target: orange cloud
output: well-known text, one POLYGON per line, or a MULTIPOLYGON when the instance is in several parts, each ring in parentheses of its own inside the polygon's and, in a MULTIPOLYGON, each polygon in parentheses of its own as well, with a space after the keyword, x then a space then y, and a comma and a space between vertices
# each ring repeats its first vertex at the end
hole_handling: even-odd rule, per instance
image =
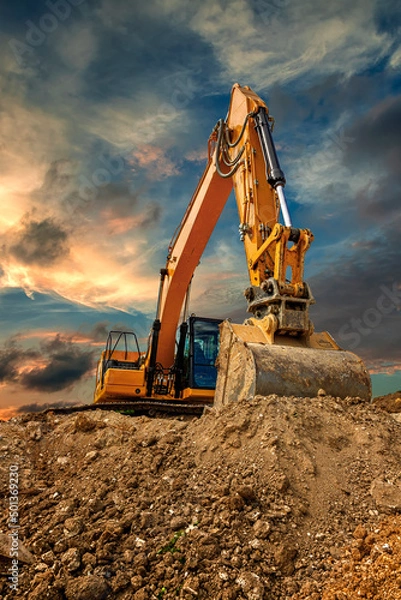
POLYGON ((165 152, 162 148, 148 144, 142 145, 131 153, 132 159, 129 161, 132 166, 138 166, 147 169, 152 169, 152 176, 156 179, 177 175, 179 171, 177 167, 170 158, 167 157, 165 152))
POLYGON ((185 156, 186 160, 190 161, 191 162, 202 162, 206 163, 206 162, 208 158, 208 151, 206 147, 202 147, 201 149, 191 151, 185 156))
POLYGON ((0 224, 8 227, 18 222, 31 204, 29 194, 38 188, 42 184, 48 165, 44 157, 57 154, 60 149, 64 144, 64 126, 62 121, 52 117, 49 113, 31 105, 28 109, 16 101, 2 97, 3 101, 7 103, 7 110, 0 112, 0 129, 2 133, 2 139, 8 142, 1 147, 0 161, 1 175, 0 198, 4 198, 0 224))
MULTIPOLYGON (((14 339, 19 341, 32 340, 43 341, 49 339, 53 339, 59 335, 60 335, 60 331, 46 331, 39 329, 24 332, 20 332, 14 336, 14 339)), ((106 341, 96 341, 89 335, 79 331, 77 332, 73 332, 67 336, 70 341, 75 344, 85 344, 86 346, 99 347, 103 347, 105 342, 106 341)))
POLYGON ((157 275, 142 275, 141 270, 146 268, 145 252, 139 250, 139 244, 130 241, 129 250, 120 246, 90 238, 70 246, 69 257, 63 257, 54 264, 46 266, 35 264, 23 265, 14 256, 9 256, 3 264, 3 273, 1 277, 1 285, 5 287, 21 287, 30 298, 36 292, 46 293, 53 292, 71 301, 93 307, 108 306, 128 311, 134 303, 144 307, 155 298, 157 291, 157 275))
POLYGON ((370 374, 380 374, 393 375, 401 372, 401 363, 397 364, 389 365, 388 366, 387 361, 378 360, 368 365, 368 370, 370 374))

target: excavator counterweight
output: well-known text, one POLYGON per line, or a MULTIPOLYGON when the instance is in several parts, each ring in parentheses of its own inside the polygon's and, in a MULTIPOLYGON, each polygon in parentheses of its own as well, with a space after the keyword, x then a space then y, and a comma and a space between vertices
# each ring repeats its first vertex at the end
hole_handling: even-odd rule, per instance
MULTIPOLYGON (((209 139, 207 166, 184 216, 169 245, 166 265, 161 271, 156 313, 147 352, 141 354, 138 348, 128 351, 109 340, 99 362, 94 403, 122 402, 175 407, 197 407, 212 403, 221 406, 244 397, 274 394, 310 397, 326 394, 340 397, 355 396, 368 400, 371 396, 371 382, 363 362, 355 355, 341 349, 327 332, 316 333, 309 316, 309 306, 315 302, 309 286, 304 279, 305 254, 314 238, 310 229, 293 227, 284 192, 286 180, 278 159, 272 136, 274 122, 265 103, 248 87, 234 84, 227 117, 218 121, 209 139), (249 284, 244 293, 250 318, 238 325, 222 319, 187 318, 191 279, 233 187, 239 216, 239 232, 246 256, 249 284)), ((117 339, 127 345, 128 331, 117 339)))

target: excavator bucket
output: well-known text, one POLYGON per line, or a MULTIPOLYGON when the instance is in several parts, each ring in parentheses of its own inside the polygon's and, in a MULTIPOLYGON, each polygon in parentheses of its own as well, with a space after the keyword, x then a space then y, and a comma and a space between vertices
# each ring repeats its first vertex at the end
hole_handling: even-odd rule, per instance
POLYGON ((285 336, 277 343, 269 344, 258 326, 233 324, 225 320, 220 327, 220 348, 217 363, 218 374, 216 387, 215 404, 217 408, 240 399, 258 395, 267 396, 271 394, 286 396, 316 397, 319 393, 341 398, 356 397, 369 401, 371 397, 371 381, 362 360, 352 353, 341 349, 327 332, 312 334, 310 338, 300 339, 285 336))

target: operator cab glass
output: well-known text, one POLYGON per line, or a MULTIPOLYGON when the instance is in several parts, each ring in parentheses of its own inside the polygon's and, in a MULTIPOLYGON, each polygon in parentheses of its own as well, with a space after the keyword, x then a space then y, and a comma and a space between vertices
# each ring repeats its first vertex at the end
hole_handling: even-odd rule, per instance
POLYGON ((189 328, 190 334, 187 344, 186 353, 189 360, 189 385, 191 388, 214 389, 216 385, 217 371, 215 364, 219 347, 219 325, 221 321, 217 319, 211 319, 191 317, 189 321, 189 328))

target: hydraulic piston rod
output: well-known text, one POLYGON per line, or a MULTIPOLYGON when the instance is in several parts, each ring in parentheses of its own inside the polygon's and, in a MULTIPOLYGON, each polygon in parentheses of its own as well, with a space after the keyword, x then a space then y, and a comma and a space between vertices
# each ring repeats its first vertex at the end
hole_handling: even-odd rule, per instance
POLYGON ((284 193, 284 187, 286 182, 284 173, 281 169, 274 144, 266 111, 264 108, 260 108, 255 117, 256 126, 255 127, 258 134, 265 162, 266 166, 266 177, 269 184, 276 190, 279 200, 282 214, 285 226, 291 227, 292 225, 284 193))
POLYGON ((279 184, 276 188, 276 191, 279 199, 280 205, 281 210, 285 226, 290 227, 292 226, 292 223, 291 218, 289 214, 288 208, 285 197, 284 192, 283 186, 279 184))

